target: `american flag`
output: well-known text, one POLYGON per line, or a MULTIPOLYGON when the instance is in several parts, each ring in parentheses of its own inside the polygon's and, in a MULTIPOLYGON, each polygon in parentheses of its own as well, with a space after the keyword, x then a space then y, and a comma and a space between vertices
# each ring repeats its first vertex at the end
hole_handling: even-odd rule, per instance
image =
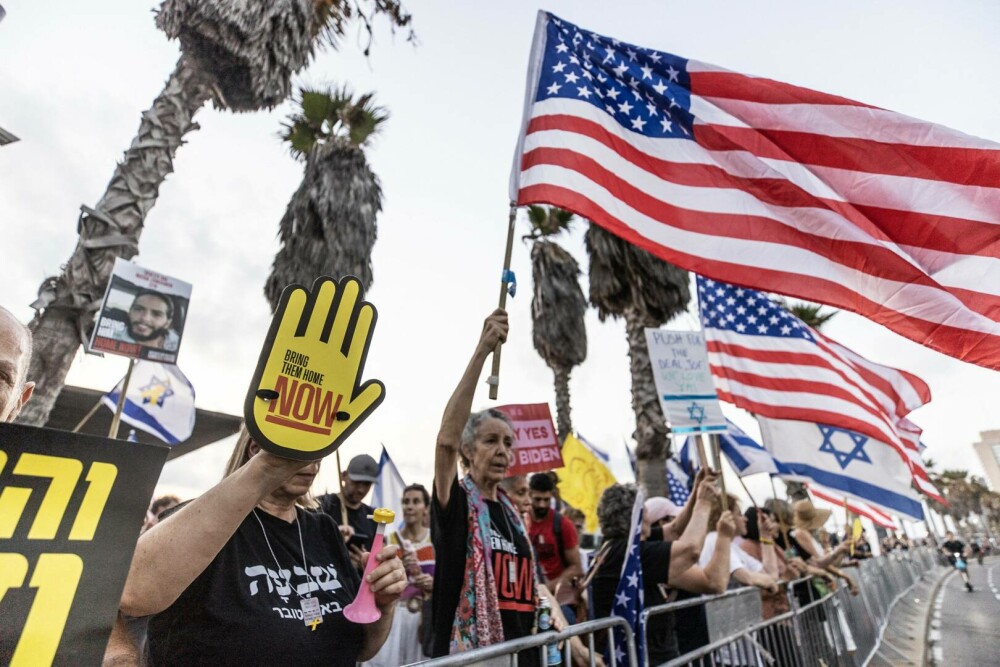
POLYGON ((715 278, 855 311, 915 341, 955 357, 1000 370, 1000 144, 836 96, 748 75, 602 36, 541 11, 530 60, 525 112, 511 179, 511 198, 519 204, 545 203, 567 208, 675 265, 715 278))
MULTIPOLYGON (((638 658, 638 664, 643 664, 644 639, 639 617, 644 607, 644 596, 641 558, 640 554, 642 535, 642 521, 644 494, 642 490, 638 489, 631 517, 632 531, 628 540, 621 574, 616 590, 614 603, 612 607, 612 615, 625 619, 631 626, 638 658)), ((626 664, 627 651, 626 646, 627 642, 625 630, 617 626, 614 631, 614 640, 612 649, 615 653, 616 664, 626 664)))
POLYGON ((904 459, 920 490, 927 492, 918 480, 914 467, 912 434, 902 435, 906 428, 917 428, 904 416, 930 400, 930 390, 924 382, 910 373, 873 363, 809 327, 764 293, 700 277, 697 281, 701 316, 711 369, 720 398, 756 414, 774 418, 827 424, 857 432, 894 447, 904 459))
POLYGON ((698 276, 697 280, 700 311, 711 368, 720 397, 752 412, 770 417, 830 424, 853 430, 904 449, 896 424, 900 418, 931 399, 927 384, 910 374, 886 367, 873 364, 806 325, 766 294, 698 276), (885 379, 894 374, 893 382, 885 379))
POLYGON ((691 493, 691 478, 680 466, 673 458, 667 460, 666 464, 666 468, 668 495, 669 500, 679 507, 683 507, 687 502, 691 493))

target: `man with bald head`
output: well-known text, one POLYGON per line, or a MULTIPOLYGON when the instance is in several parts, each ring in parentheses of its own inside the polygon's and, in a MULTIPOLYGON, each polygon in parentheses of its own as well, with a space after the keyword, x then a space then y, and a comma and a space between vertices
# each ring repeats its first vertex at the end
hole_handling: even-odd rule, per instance
POLYGON ((4 308, 0 306, 0 422, 12 422, 31 396, 34 388, 34 383, 26 380, 31 354, 31 333, 14 315, 4 308))

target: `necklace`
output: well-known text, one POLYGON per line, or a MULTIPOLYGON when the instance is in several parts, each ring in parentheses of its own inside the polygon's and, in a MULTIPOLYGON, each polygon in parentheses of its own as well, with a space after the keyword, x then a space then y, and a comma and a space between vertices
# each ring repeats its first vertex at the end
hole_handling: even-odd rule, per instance
MULTIPOLYGON (((293 589, 290 572, 286 570, 286 581, 290 590, 294 590, 298 598, 303 622, 315 632, 317 625, 322 623, 322 610, 317 598, 312 597, 308 592, 304 595, 293 589)), ((296 507, 296 522, 303 562, 303 570, 309 584, 311 584, 313 590, 320 590, 309 571, 302 534, 301 524, 296 507)), ((261 529, 266 544, 271 554, 279 574, 283 571, 268 538, 262 521, 253 507, 253 513, 261 529)))
MULTIPOLYGON (((303 597, 292 585, 290 571, 282 569, 268 538, 262 521, 254 508, 253 513, 259 525, 266 544, 279 573, 285 572, 288 573, 285 578, 290 589, 295 591, 296 595, 301 598, 303 597)), ((313 580, 308 567, 304 546, 301 527, 301 522, 299 521, 297 509, 296 510, 296 523, 302 556, 303 562, 303 570, 308 581, 318 590, 319 588, 313 580)))

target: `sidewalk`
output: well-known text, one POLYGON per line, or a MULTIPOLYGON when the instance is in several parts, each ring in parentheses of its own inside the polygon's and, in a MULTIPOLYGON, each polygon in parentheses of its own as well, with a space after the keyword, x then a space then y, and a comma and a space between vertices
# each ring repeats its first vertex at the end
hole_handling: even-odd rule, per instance
POLYGON ((953 570, 949 567, 938 566, 924 574, 921 578, 896 604, 892 611, 879 648, 868 664, 872 667, 892 667, 902 665, 920 667, 931 664, 931 653, 928 641, 928 634, 934 601, 941 583, 953 570))

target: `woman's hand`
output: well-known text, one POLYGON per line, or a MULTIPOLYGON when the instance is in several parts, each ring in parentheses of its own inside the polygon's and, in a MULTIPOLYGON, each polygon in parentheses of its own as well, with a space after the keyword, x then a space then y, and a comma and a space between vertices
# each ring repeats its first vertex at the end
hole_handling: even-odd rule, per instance
POLYGON ((397 556, 399 549, 394 545, 387 545, 377 554, 376 559, 379 564, 365 578, 361 585, 369 585, 375 596, 376 603, 381 609, 393 605, 406 587, 407 579, 402 563, 397 556))
POLYGON ((262 483, 264 496, 283 485, 297 473, 303 469, 314 464, 314 461, 303 461, 284 458, 259 449, 255 445, 251 445, 251 452, 256 451, 245 466, 256 474, 262 483))
POLYGON ((716 526, 716 529, 719 537, 731 539, 735 536, 735 523, 732 511, 727 510, 721 514, 716 526))
POLYGON ((487 318, 484 323, 479 344, 479 349, 485 351, 493 351, 497 345, 506 341, 509 329, 508 320, 508 316, 505 310, 498 308, 491 313, 487 318))

